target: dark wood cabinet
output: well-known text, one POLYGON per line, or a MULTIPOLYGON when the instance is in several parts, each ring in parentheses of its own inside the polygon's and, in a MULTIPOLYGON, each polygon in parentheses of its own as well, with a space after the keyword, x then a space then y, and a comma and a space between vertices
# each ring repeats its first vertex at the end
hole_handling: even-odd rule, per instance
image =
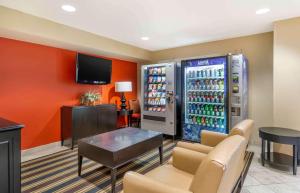
POLYGON ((73 149, 74 145, 77 141, 79 139, 90 136, 114 130, 117 128, 117 112, 116 105, 104 104, 106 105, 86 106, 63 106, 61 109, 61 129, 62 145, 69 146, 73 149))
POLYGON ((20 172, 21 162, 20 139, 20 131, 23 125, 1 118, 0 119, 0 188, 0 192, 7 193, 21 193, 21 177, 20 172))

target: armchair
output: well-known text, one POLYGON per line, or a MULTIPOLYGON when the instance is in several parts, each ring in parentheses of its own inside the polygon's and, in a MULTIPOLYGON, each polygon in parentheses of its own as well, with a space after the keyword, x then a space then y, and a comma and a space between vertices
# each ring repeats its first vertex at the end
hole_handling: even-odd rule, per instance
POLYGON ((159 167, 143 175, 133 172, 127 172, 124 177, 123 184, 123 193, 228 193, 232 192, 242 172, 242 167, 241 167, 246 147, 246 140, 241 136, 236 135, 228 137, 221 142, 208 154, 203 154, 190 150, 185 149, 178 147, 174 149, 173 156, 173 160, 172 164, 167 164, 159 167), (197 168, 195 173, 191 171, 194 167, 197 168))
POLYGON ((229 134, 226 134, 215 132, 204 130, 201 133, 201 144, 197 143, 183 142, 178 142, 176 147, 180 147, 207 154, 208 153, 218 144, 225 139, 230 136, 237 135, 243 136, 246 140, 247 144, 248 142, 250 137, 254 126, 254 121, 249 119, 248 119, 239 123, 232 128, 229 134))

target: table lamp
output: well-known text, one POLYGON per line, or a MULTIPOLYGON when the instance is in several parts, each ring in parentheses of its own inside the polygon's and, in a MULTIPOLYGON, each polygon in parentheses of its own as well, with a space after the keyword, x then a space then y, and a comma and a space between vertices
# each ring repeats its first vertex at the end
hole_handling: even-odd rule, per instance
POLYGON ((115 82, 115 92, 120 92, 122 96, 121 97, 121 106, 120 104, 121 110, 126 110, 126 99, 124 93, 125 92, 131 92, 132 90, 132 83, 130 82, 115 82))

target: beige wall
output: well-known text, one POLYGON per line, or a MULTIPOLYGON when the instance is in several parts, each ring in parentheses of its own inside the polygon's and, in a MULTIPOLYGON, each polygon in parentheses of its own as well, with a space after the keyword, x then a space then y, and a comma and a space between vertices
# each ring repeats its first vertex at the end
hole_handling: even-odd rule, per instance
MULTIPOLYGON (((298 18, 275 22, 274 27, 274 125, 279 126, 291 128, 298 130, 300 130, 300 17, 298 18)), ((281 150, 286 150, 286 146, 281 146, 281 150)), ((288 147, 289 151, 292 149, 288 147)))
POLYGON ((257 144, 259 143, 257 128, 261 126, 272 125, 273 123, 273 46, 273 32, 237 38, 194 45, 158 51, 152 53, 152 58, 153 62, 178 58, 186 58, 200 56, 220 55, 230 53, 241 52, 245 54, 249 61, 249 117, 255 120, 255 125, 256 129, 250 142, 257 144))
POLYGON ((126 44, 81 30, 57 23, 7 8, 0 6, 0 37, 4 37, 14 39, 61 48, 92 54, 101 55, 108 57, 113 57, 137 62, 150 60, 150 52, 147 50, 126 44))

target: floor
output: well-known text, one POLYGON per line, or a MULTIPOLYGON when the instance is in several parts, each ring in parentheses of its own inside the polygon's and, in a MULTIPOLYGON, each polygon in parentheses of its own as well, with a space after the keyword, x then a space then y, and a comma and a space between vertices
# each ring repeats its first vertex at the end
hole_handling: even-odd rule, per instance
POLYGON ((242 191, 242 193, 300 193, 300 171, 298 166, 298 176, 293 176, 291 171, 287 172, 274 169, 267 166, 263 167, 259 161, 260 151, 260 147, 252 146, 248 149, 255 152, 254 157, 244 184, 242 191))
MULTIPOLYGON (((298 176, 293 176, 291 172, 280 171, 275 169, 269 168, 268 166, 262 167, 259 161, 260 147, 256 146, 250 146, 248 149, 256 153, 255 154, 242 190, 242 193, 300 193, 300 168, 298 168, 298 176)), ((42 156, 60 151, 67 149, 64 147, 56 147, 54 148, 41 149, 35 152, 35 155, 28 155, 22 156, 22 161, 24 161, 36 158, 39 156, 42 156)))

